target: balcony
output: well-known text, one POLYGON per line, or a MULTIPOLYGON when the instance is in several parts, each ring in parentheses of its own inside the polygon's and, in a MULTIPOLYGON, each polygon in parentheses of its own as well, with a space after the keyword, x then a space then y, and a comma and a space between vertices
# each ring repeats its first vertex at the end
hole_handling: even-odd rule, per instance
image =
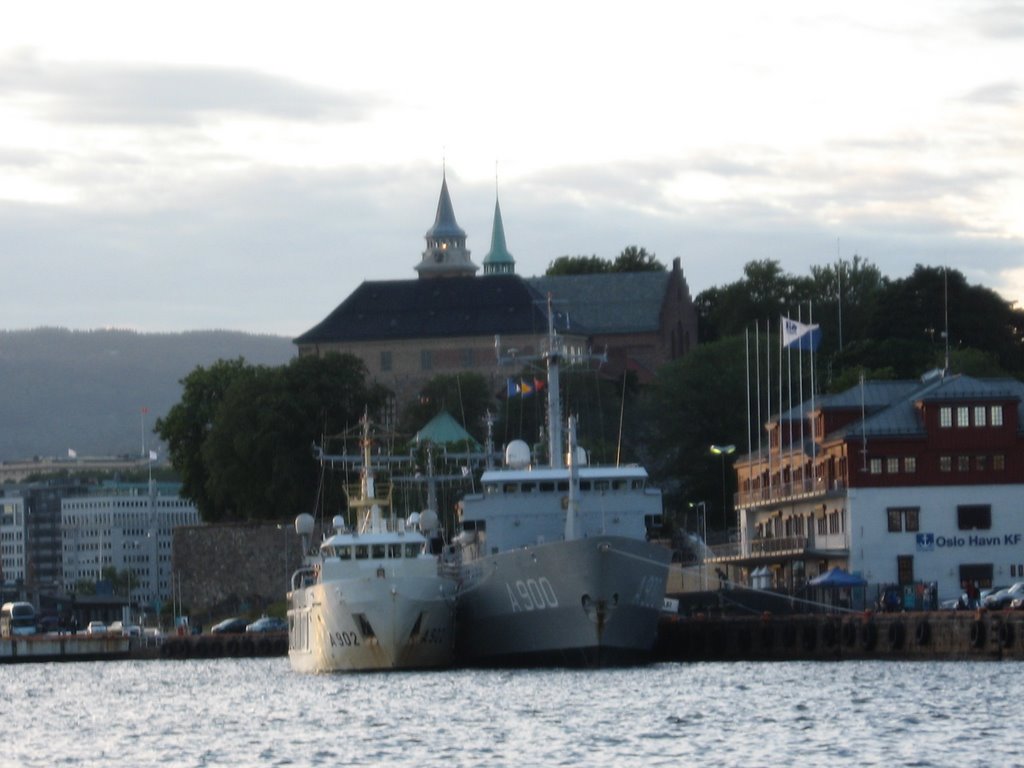
POLYGON ((734 504, 736 509, 746 509, 774 504, 779 502, 841 495, 847 490, 845 481, 838 479, 831 480, 807 478, 801 481, 777 484, 764 488, 734 494, 734 504))

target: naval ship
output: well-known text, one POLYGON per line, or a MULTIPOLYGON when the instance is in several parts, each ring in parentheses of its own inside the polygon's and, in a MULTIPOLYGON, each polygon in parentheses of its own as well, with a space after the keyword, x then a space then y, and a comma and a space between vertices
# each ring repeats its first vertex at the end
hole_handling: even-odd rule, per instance
POLYGON ((649 540, 662 521, 661 491, 649 485, 647 471, 639 466, 589 466, 583 449, 576 445, 576 421, 569 417, 566 426, 568 449, 564 454, 558 368, 563 361, 574 362, 556 333, 549 298, 547 346, 544 354, 547 376, 548 465, 535 466, 527 443, 513 440, 504 450, 504 466, 483 471, 480 493, 466 494, 457 507, 460 531, 456 539, 461 575, 456 614, 456 657, 460 663, 482 666, 530 666, 535 665, 604 666, 647 662, 656 639, 658 618, 663 605, 671 551, 649 540))

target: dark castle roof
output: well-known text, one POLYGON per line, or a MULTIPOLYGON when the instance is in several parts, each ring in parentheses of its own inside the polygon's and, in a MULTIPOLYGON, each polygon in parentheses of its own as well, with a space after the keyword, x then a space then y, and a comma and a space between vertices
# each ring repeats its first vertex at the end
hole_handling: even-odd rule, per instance
POLYGON ((294 340, 296 344, 393 340, 504 334, 544 334, 547 328, 546 311, 543 298, 525 280, 515 275, 494 275, 486 277, 451 277, 428 280, 417 279, 411 280, 364 282, 343 302, 320 323, 294 340))
POLYGON ((672 272, 664 271, 624 273, 620 272, 565 276, 549 276, 528 278, 528 283, 542 295, 553 294, 558 309, 569 312, 571 324, 585 327, 595 333, 651 333, 660 330, 662 304, 672 272))

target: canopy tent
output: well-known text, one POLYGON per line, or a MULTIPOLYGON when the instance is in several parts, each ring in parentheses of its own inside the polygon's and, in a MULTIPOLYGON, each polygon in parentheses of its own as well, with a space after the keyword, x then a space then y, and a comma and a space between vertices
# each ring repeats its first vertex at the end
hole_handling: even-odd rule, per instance
POLYGON ((448 412, 442 411, 426 425, 415 434, 415 442, 431 442, 437 445, 446 445, 466 443, 473 450, 479 450, 480 445, 448 412))
POLYGON ((838 567, 834 567, 828 571, 808 581, 811 586, 822 587, 846 588, 857 587, 863 587, 867 585, 867 581, 858 576, 852 574, 838 567))

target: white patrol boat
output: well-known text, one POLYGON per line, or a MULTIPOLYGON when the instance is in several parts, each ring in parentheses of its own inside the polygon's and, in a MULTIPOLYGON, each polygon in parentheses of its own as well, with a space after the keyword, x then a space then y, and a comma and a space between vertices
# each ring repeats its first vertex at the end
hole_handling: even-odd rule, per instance
MULTIPOLYGON (((456 577, 431 550, 429 536, 437 527, 437 514, 429 510, 398 521, 382 511, 390 506, 388 499, 377 497, 371 457, 369 423, 365 416, 362 425, 362 462, 359 499, 349 498, 358 520, 353 528, 347 527, 342 516, 333 518, 334 531, 293 575, 288 599, 289 657, 293 669, 302 672, 321 672, 442 667, 452 664, 454 638, 453 629, 456 577)), ((307 553, 315 522, 311 514, 298 515, 294 524, 307 553)))

